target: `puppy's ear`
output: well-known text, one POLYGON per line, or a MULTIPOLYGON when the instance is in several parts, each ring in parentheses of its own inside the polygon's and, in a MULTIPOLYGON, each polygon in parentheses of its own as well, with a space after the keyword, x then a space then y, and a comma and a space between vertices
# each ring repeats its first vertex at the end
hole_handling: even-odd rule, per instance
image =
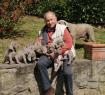
POLYGON ((13 49, 12 50, 17 48, 18 45, 17 44, 15 41, 12 41, 10 44, 9 49, 13 49))

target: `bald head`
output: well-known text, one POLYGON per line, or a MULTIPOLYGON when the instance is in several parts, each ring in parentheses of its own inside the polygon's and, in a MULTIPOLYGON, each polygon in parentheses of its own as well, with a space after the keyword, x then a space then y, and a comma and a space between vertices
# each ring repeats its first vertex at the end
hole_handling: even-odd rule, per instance
POLYGON ((44 16, 45 24, 50 28, 56 27, 55 26, 57 22, 57 18, 54 12, 50 11, 49 11, 45 13, 44 16))
POLYGON ((56 18, 56 14, 54 12, 50 11, 49 11, 44 14, 44 18, 45 20, 48 16, 52 16, 56 18))

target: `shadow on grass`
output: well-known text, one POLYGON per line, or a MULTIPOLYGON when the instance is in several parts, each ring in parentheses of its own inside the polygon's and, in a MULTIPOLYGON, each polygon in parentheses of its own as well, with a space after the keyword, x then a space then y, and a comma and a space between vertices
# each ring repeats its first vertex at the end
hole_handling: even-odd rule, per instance
POLYGON ((84 48, 84 44, 76 43, 75 46, 76 49, 84 48))
POLYGON ((24 30, 19 30, 21 31, 17 31, 5 33, 0 33, 0 39, 4 39, 13 38, 24 37, 26 35, 26 31, 24 30))

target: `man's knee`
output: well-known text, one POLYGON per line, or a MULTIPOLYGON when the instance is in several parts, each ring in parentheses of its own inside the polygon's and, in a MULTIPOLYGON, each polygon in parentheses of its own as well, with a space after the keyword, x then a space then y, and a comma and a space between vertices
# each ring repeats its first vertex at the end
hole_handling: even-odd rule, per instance
POLYGON ((49 59, 45 56, 43 56, 40 58, 39 59, 37 63, 37 66, 40 67, 45 67, 43 66, 47 67, 50 63, 49 59))
POLYGON ((64 76, 72 76, 71 70, 65 70, 64 72, 64 76))
POLYGON ((40 67, 44 66, 45 65, 45 61, 44 60, 40 60, 37 62, 37 66, 40 67))

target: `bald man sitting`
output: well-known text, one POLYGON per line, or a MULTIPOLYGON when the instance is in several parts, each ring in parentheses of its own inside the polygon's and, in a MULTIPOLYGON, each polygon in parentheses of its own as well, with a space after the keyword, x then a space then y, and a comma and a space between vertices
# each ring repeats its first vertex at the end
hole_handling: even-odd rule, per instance
MULTIPOLYGON (((62 75, 65 85, 66 93, 66 95, 73 95, 72 86, 72 81, 71 64, 69 63, 68 65, 68 62, 72 62, 68 60, 72 60, 68 58, 68 53, 73 51, 73 42, 72 37, 69 32, 65 25, 58 24, 57 22, 57 18, 54 12, 50 11, 49 11, 44 14, 44 19, 45 23, 44 28, 43 26, 39 32, 39 33, 38 37, 42 37, 42 41, 41 41, 44 46, 45 44, 48 48, 52 43, 54 44, 58 44, 56 43, 60 41, 62 42, 63 40, 64 44, 60 47, 59 48, 59 52, 56 52, 52 50, 51 52, 50 50, 49 56, 47 55, 48 56, 44 55, 41 55, 38 60, 35 68, 37 70, 35 75, 37 76, 37 80, 38 78, 40 85, 41 83, 41 87, 42 93, 41 91, 40 95, 56 95, 54 94, 54 90, 51 86, 51 85, 47 69, 54 66, 54 60, 57 55, 62 55, 65 59, 61 61, 64 63, 63 64, 63 68, 59 68, 58 72, 57 73, 58 76, 61 76, 62 75), (66 55, 66 58, 65 57, 66 55)), ((73 56, 73 53, 71 53, 71 56, 73 56)))

